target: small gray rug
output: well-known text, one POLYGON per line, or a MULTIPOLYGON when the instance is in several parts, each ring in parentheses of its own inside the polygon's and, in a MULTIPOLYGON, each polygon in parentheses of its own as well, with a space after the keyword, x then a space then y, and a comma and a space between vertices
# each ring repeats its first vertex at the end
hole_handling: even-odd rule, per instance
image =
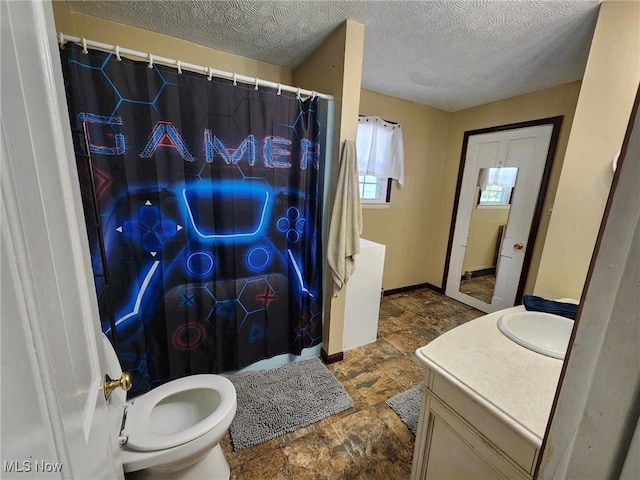
POLYGON ((254 371, 235 375, 229 378, 235 386, 237 394, 237 411, 230 427, 230 434, 235 451, 253 446, 309 425, 354 406, 354 402, 336 378, 318 358, 299 362, 268 370, 254 371))
POLYGON ((418 385, 406 391, 392 397, 386 401, 387 405, 398 415, 401 420, 411 431, 414 435, 416 434, 422 395, 421 385, 418 385))

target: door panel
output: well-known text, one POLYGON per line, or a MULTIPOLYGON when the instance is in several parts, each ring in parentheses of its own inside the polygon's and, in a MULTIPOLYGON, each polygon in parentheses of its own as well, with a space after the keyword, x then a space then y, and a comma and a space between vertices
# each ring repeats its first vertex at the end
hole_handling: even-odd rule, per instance
MULTIPOLYGON (((479 170, 483 168, 492 166, 502 155, 501 147, 503 147, 499 141, 480 139, 473 139, 472 148, 475 148, 473 163, 479 170)), ((465 193, 460 197, 461 204, 470 205, 473 201, 474 187, 474 183, 477 177, 471 174, 464 178, 461 192, 465 193)), ((470 221, 472 209, 465 209, 461 212, 463 216, 460 220, 459 225, 461 229, 461 237, 462 245, 466 245, 468 237, 470 221)))
POLYGON ((469 136, 453 238, 446 289, 447 295, 488 313, 514 305, 527 247, 530 232, 553 130, 553 124, 469 136), (472 272, 463 270, 465 254, 469 245, 469 231, 473 214, 478 216, 481 209, 494 207, 478 204, 482 193, 481 182, 483 169, 493 169, 513 166, 518 169, 515 184, 508 189, 510 201, 502 207, 508 209, 508 220, 502 233, 494 232, 492 242, 498 236, 497 261, 495 265, 472 272), (493 275, 494 286, 487 287, 488 293, 474 294, 466 283, 475 275, 493 275))
POLYGON ((460 433, 454 431, 438 417, 434 415, 434 421, 428 468, 424 480, 441 480, 496 479, 505 478, 476 451, 462 439, 460 433))
MULTIPOLYGON (((123 478, 122 467, 118 460, 118 440, 110 435, 108 407, 101 390, 103 375, 102 349, 98 349, 98 313, 71 139, 67 127, 68 117, 51 4, 46 2, 15 2, 1 1, 2 14, 2 148, 7 150, 2 156, 2 236, 13 248, 4 252, 14 267, 10 281, 18 286, 17 304, 24 310, 23 327, 27 333, 18 347, 31 353, 30 371, 37 387, 39 409, 32 412, 35 419, 40 414, 48 425, 49 437, 44 437, 56 453, 56 460, 62 463, 61 478, 123 478)), ((2 401, 3 416, 17 405, 2 401)), ((27 442, 21 455, 27 460, 32 454, 27 442)), ((11 376, 2 361, 2 377, 11 376)), ((13 378, 16 388, 20 388, 21 378, 13 378)))

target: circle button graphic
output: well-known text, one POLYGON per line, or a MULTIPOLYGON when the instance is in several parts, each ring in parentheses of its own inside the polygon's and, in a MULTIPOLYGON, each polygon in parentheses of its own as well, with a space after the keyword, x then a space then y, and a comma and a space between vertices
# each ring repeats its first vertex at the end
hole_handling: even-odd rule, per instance
POLYGON ((192 274, 196 276, 203 277, 211 273, 213 269, 215 264, 214 259, 212 255, 206 252, 200 251, 193 253, 189 255, 186 261, 186 267, 188 271, 192 274))
POLYGON ((253 270, 262 270, 267 266, 270 261, 270 254, 265 248, 261 247, 256 247, 249 251, 247 258, 247 262, 249 267, 253 270))

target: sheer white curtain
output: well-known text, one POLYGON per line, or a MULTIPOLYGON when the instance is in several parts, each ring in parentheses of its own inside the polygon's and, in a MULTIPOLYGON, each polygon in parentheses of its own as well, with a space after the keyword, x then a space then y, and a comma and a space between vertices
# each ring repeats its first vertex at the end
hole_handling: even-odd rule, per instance
POLYGON ((359 117, 357 136, 357 151, 358 173, 364 175, 371 175, 381 178, 394 178, 401 186, 404 181, 404 152, 401 125, 390 123, 377 116, 359 117))
POLYGON ((480 175, 479 184, 481 190, 485 191, 487 186, 497 186, 511 188, 515 186, 518 168, 514 167, 497 167, 493 168, 483 168, 480 175))

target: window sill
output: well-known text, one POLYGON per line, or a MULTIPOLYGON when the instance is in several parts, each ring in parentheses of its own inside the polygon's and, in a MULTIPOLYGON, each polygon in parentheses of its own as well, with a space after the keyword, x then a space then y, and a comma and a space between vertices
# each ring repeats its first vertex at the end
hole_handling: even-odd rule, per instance
POLYGON ((383 203, 370 203, 361 201, 361 205, 362 209, 388 209, 390 205, 390 204, 385 202, 383 203))
POLYGON ((508 209, 512 206, 509 204, 505 204, 503 205, 476 205, 476 208, 479 209, 508 209))

